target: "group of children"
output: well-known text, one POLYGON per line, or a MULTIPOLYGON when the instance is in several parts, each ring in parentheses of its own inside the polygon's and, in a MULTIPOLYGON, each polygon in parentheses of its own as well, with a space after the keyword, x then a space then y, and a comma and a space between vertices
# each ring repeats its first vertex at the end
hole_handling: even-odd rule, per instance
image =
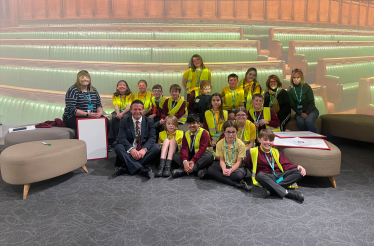
MULTIPOLYGON (((170 98, 163 97, 162 85, 156 85, 152 86, 152 93, 147 91, 147 83, 144 79, 138 82, 139 93, 132 94, 127 82, 122 80, 118 82, 116 92, 113 96, 113 102, 115 110, 112 117, 114 136, 118 135, 119 121, 124 117, 129 117, 130 104, 133 100, 137 99, 143 102, 144 106, 143 116, 153 118, 157 132, 161 153, 160 163, 154 176, 167 177, 171 176, 175 178, 195 173, 201 178, 212 177, 220 182, 249 191, 251 187, 243 179, 246 175, 246 165, 252 172, 253 183, 268 189, 270 193, 276 194, 281 197, 287 197, 301 202, 305 199, 302 194, 294 190, 287 188, 305 175, 305 170, 300 166, 292 165, 282 154, 272 147, 274 136, 273 131, 279 131, 280 122, 271 108, 263 106, 262 90, 255 78, 257 74, 256 69, 249 71, 250 75, 241 81, 240 86, 237 74, 229 74, 228 79, 229 86, 224 88, 221 93, 210 94, 212 87, 210 80, 202 80, 194 87, 190 85, 188 93, 188 104, 181 97, 181 87, 177 84, 170 85, 170 98), (188 130, 184 132, 178 129, 179 125, 187 123, 188 130), (179 167, 171 170, 173 161, 179 167)), ((210 72, 202 70, 203 75, 209 79, 210 72)), ((191 75, 187 75, 186 82, 191 81, 191 75)))

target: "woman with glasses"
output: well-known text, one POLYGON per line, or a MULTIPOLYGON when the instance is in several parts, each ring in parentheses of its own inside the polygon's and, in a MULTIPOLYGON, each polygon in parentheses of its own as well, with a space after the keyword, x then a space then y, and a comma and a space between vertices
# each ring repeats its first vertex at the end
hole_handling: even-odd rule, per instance
POLYGON ((315 105, 314 96, 312 88, 308 84, 304 82, 304 78, 303 73, 300 69, 296 69, 292 71, 291 78, 291 85, 287 91, 289 95, 290 103, 291 107, 296 113, 295 117, 298 125, 301 131, 310 131, 318 134, 318 130, 315 124, 315 122, 319 115, 319 112, 315 105))
POLYGON ((264 95, 264 107, 268 107, 272 109, 276 113, 278 118, 280 122, 280 130, 283 131, 285 130, 285 126, 290 119, 291 108, 289 96, 286 90, 283 89, 279 77, 275 75, 272 75, 267 78, 266 84, 267 90, 264 95))
POLYGON ((237 138, 238 128, 237 124, 234 121, 228 120, 223 125, 224 138, 217 143, 216 148, 216 156, 219 157, 219 165, 210 166, 208 169, 208 174, 210 175, 218 181, 247 191, 251 191, 251 187, 242 179, 245 177, 246 171, 243 160, 246 156, 245 145, 241 140, 237 138))
POLYGON ((237 123, 238 127, 238 131, 237 138, 241 140, 245 145, 246 156, 249 152, 250 148, 254 147, 254 143, 256 138, 256 128, 254 124, 246 118, 248 113, 245 107, 240 107, 236 109, 235 114, 235 122, 237 123))
MULTIPOLYGON (((66 105, 63 116, 63 120, 67 127, 77 130, 76 118, 94 118, 103 117, 103 109, 98 91, 92 85, 90 75, 86 70, 81 70, 77 75, 77 79, 74 85, 69 88, 66 94, 65 99, 66 105)), ((110 124, 108 119, 106 118, 107 133, 110 129, 110 124)))

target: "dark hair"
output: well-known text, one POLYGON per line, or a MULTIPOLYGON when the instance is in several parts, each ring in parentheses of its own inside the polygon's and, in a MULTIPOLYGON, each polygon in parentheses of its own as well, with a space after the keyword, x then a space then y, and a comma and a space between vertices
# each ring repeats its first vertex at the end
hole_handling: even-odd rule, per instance
POLYGON ((263 95, 259 94, 254 94, 252 95, 252 99, 253 101, 256 97, 261 98, 262 98, 263 101, 264 99, 263 95))
POLYGON ((196 54, 192 56, 190 60, 190 68, 191 66, 193 73, 196 69, 196 68, 193 62, 193 58, 196 58, 200 60, 201 62, 201 69, 205 69, 205 64, 204 66, 203 60, 201 56, 197 54, 196 54))
POLYGON ((191 113, 193 114, 188 115, 186 122, 188 124, 196 123, 200 123, 200 118, 197 114, 191 113))
POLYGON ((138 82, 138 86, 140 83, 143 83, 148 87, 147 81, 145 80, 139 80, 138 82))
MULTIPOLYGON (((221 105, 219 107, 219 119, 222 119, 220 120, 225 121, 223 110, 223 101, 220 94, 219 93, 215 93, 211 96, 210 105, 209 109, 213 109, 213 107, 212 103, 213 97, 219 97, 221 101, 221 105)), ((215 117, 214 114, 213 117, 215 117)))
POLYGON ((161 89, 162 92, 162 86, 158 84, 155 84, 152 88, 152 90, 157 89, 161 89))
POLYGON ((263 138, 266 140, 267 139, 271 141, 274 141, 275 137, 274 133, 271 130, 267 129, 263 129, 259 132, 258 139, 263 138))
POLYGON ((250 71, 255 71, 256 73, 256 77, 253 82, 251 89, 250 87, 251 93, 252 95, 258 85, 260 88, 260 93, 261 95, 263 90, 262 90, 261 86, 257 80, 257 69, 253 67, 252 67, 248 69, 245 75, 245 77, 243 81, 243 89, 245 88, 245 84, 247 81, 247 76, 250 71))
MULTIPOLYGON (((125 94, 126 96, 131 94, 132 93, 129 87, 127 82, 124 80, 120 80, 117 84, 116 88, 117 86, 118 88, 118 86, 121 82, 125 83, 127 88, 125 92, 125 94)), ((115 93, 112 94, 115 96, 120 96, 120 92, 118 90, 117 88, 115 93)))
POLYGON ((181 89, 180 85, 176 84, 172 84, 170 87, 170 90, 169 91, 173 90, 177 90, 177 91, 181 92, 181 89))
POLYGON ((238 79, 238 78, 237 74, 233 73, 229 75, 228 77, 228 81, 231 79, 229 78, 234 78, 238 79))
POLYGON ((142 101, 138 99, 137 99, 133 101, 132 102, 130 108, 131 109, 133 108, 131 107, 135 104, 141 104, 144 110, 144 105, 142 101))
POLYGON ((273 79, 277 81, 277 87, 281 87, 282 85, 282 83, 277 75, 270 75, 267 80, 266 82, 266 86, 269 91, 270 89, 270 80, 273 79))
POLYGON ((233 127, 237 130, 235 131, 238 131, 238 128, 237 123, 233 122, 235 121, 229 120, 225 122, 222 127, 223 131, 227 130, 225 129, 229 127, 233 127))

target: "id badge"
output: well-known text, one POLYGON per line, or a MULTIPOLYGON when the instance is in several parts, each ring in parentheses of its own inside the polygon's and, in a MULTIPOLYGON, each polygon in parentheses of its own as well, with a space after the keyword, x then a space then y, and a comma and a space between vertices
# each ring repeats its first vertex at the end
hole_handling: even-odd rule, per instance
POLYGON ((199 83, 196 83, 195 86, 198 87, 199 87, 199 83))
POLYGON ((125 110, 123 109, 119 111, 121 112, 121 113, 125 110))
POLYGON ((88 110, 92 110, 94 107, 94 105, 90 104, 92 105, 88 105, 88 110))
POLYGON ((232 111, 233 113, 236 109, 237 108, 232 108, 231 112, 232 111))
POLYGON ((275 181, 277 182, 275 183, 278 183, 282 181, 283 181, 283 177, 281 177, 275 181))
POLYGON ((303 105, 297 105, 297 109, 302 109, 303 107, 303 105))
POLYGON ((214 137, 219 138, 220 136, 220 134, 218 133, 214 133, 214 137))

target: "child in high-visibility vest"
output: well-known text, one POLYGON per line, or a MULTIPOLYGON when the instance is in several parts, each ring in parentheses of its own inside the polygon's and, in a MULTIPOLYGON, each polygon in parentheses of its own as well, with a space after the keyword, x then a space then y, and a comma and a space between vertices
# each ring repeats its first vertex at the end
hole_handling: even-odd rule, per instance
POLYGON ((238 82, 238 76, 235 74, 230 74, 228 77, 228 82, 229 86, 222 89, 221 96, 223 99, 223 109, 228 111, 230 120, 234 120, 234 113, 237 107, 244 106, 245 99, 244 96, 244 90, 239 86, 237 86, 238 82))
POLYGON ((252 122, 247 119, 247 112, 246 108, 242 107, 238 107, 235 112, 235 116, 236 122, 238 126, 238 139, 242 140, 246 147, 247 148, 245 148, 247 155, 250 148, 254 147, 254 143, 256 138, 256 128, 254 124, 252 122))
POLYGON ((180 96, 181 92, 181 88, 178 84, 174 84, 170 86, 170 90, 169 90, 171 97, 165 100, 161 114, 161 119, 159 124, 162 125, 167 115, 173 115, 177 117, 178 118, 178 122, 182 124, 185 124, 188 113, 187 106, 186 102, 180 96))
POLYGON ((213 165, 208 168, 208 174, 215 178, 218 181, 247 191, 251 191, 251 187, 243 180, 246 174, 246 169, 244 164, 243 166, 243 160, 246 156, 245 147, 244 143, 239 139, 237 137, 238 129, 237 125, 234 121, 228 120, 223 125, 224 138, 219 141, 216 146, 216 156, 219 157, 219 165, 213 165))
POLYGON ((151 102, 152 94, 151 92, 147 91, 147 81, 145 80, 139 80, 138 85, 139 92, 134 95, 134 100, 138 99, 139 100, 143 102, 144 109, 143 110, 143 116, 148 116, 151 114, 152 110, 152 106, 151 102))
POLYGON ((300 202, 304 202, 304 195, 297 191, 288 189, 287 188, 291 185, 299 180, 306 175, 306 171, 301 165, 294 165, 285 157, 283 153, 274 148, 272 148, 275 137, 274 133, 268 129, 262 129, 259 134, 258 139, 260 143, 260 147, 251 148, 250 153, 247 157, 247 166, 249 170, 252 170, 252 180, 254 185, 259 185, 267 189, 271 194, 276 195, 282 198, 284 197, 295 200, 300 202))
POLYGON ((253 67, 252 67, 247 70, 247 71, 245 75, 245 78, 241 80, 239 86, 243 87, 245 98, 245 106, 248 111, 252 108, 252 95, 257 94, 262 94, 263 92, 261 87, 258 81, 257 80, 257 69, 253 67))
POLYGON ((183 137, 183 131, 178 129, 178 120, 174 115, 169 115, 165 118, 164 127, 165 130, 159 133, 159 138, 158 143, 161 147, 161 155, 160 164, 156 173, 155 176, 159 177, 163 176, 164 177, 169 177, 171 174, 170 170, 172 161, 173 155, 181 146, 183 137))

